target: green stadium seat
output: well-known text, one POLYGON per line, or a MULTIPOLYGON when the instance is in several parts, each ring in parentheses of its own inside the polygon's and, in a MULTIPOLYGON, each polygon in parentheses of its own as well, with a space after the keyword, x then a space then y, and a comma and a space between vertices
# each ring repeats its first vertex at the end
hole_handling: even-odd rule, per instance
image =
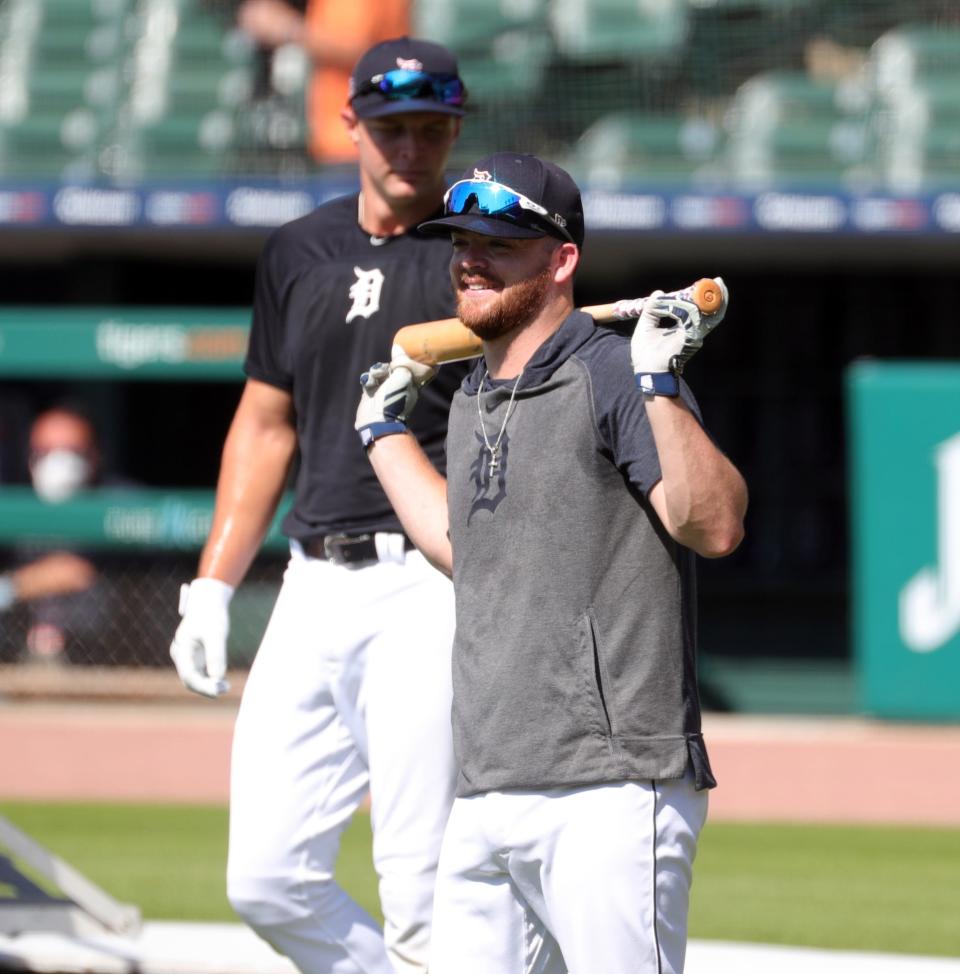
POLYGON ((468 105, 472 114, 458 141, 453 160, 454 165, 466 164, 479 156, 508 145, 524 150, 531 148, 530 138, 535 137, 546 120, 539 107, 540 96, 552 52, 549 38, 543 33, 517 31, 505 36, 486 53, 459 57, 460 70, 468 89, 468 105))
POLYGON ((165 0, 157 6, 135 4, 123 29, 127 50, 118 61, 126 83, 98 155, 104 173, 125 183, 150 178, 193 176, 214 177, 232 167, 237 143, 238 114, 249 104, 253 86, 252 45, 233 28, 232 20, 217 15, 208 4, 191 0, 165 0), (150 10, 165 18, 162 30, 150 18, 150 10))
POLYGON ((42 15, 44 28, 60 25, 82 29, 106 22, 118 20, 132 8, 133 0, 33 0, 42 15))
POLYGON ((166 88, 167 98, 167 111, 172 114, 204 113, 215 108, 237 109, 249 101, 253 90, 253 79, 251 71, 245 68, 223 63, 214 63, 205 65, 180 66, 167 80, 166 88))
POLYGON ((84 106, 101 113, 109 112, 117 106, 121 93, 121 80, 119 67, 115 65, 99 66, 67 64, 54 68, 32 69, 27 80, 27 90, 29 111, 50 114, 84 106))
POLYGON ((508 4, 479 5, 465 0, 419 0, 413 12, 415 34, 447 45, 457 54, 461 71, 473 106, 493 104, 532 96, 538 89, 547 63, 553 52, 546 21, 547 0, 521 0, 508 4))
POLYGON ((135 181, 146 178, 211 177, 232 172, 237 144, 237 123, 231 112, 215 110, 200 116, 167 116, 153 124, 137 125, 126 119, 118 126, 109 152, 111 176, 123 181, 135 181))
POLYGON ((802 72, 772 71, 760 73, 740 85, 731 102, 727 114, 727 166, 732 179, 743 188, 801 184, 817 186, 865 178, 870 168, 867 150, 869 135, 867 108, 869 100, 866 91, 854 91, 844 86, 811 78, 802 72))
POLYGON ((572 61, 600 62, 613 60, 633 62, 664 58, 679 52, 686 41, 688 30, 688 9, 685 0, 664 0, 656 4, 646 4, 636 0, 553 0, 550 16, 558 52, 565 59, 572 61))
POLYGON ((500 37, 513 31, 546 31, 547 0, 514 0, 510 3, 477 4, 471 0, 418 0, 413 9, 414 34, 447 45, 461 57, 489 50, 500 37))
POLYGON ((853 120, 818 119, 778 123, 766 132, 735 131, 730 134, 727 144, 727 161, 732 181, 740 188, 749 190, 778 186, 841 186, 856 179, 862 179, 866 171, 865 151, 867 136, 863 123, 853 120))
POLYGON ((95 157, 100 124, 96 114, 87 110, 76 110, 65 114, 31 115, 18 123, 0 125, 0 177, 59 179, 64 178, 89 179, 95 172, 95 157))
POLYGON ((530 97, 537 92, 542 81, 544 70, 552 54, 552 47, 546 34, 532 31, 515 31, 500 38, 489 50, 482 53, 461 55, 459 59, 461 74, 467 86, 470 104, 530 97))
POLYGON ((104 63, 118 58, 124 50, 122 28, 118 24, 96 26, 88 30, 75 30, 67 26, 43 27, 35 36, 30 46, 31 62, 38 65, 60 66, 66 63, 104 63))
POLYGON ((172 55, 178 64, 189 64, 193 65, 209 61, 244 62, 249 61, 252 55, 253 48, 248 39, 233 28, 230 23, 209 17, 199 18, 193 20, 185 18, 181 20, 178 30, 171 40, 172 55))
POLYGON ((880 104, 874 122, 877 139, 876 149, 879 166, 891 188, 903 192, 915 192, 950 183, 955 186, 960 182, 960 76, 947 84, 942 80, 928 85, 920 84, 886 104, 880 104))
POLYGON ((754 76, 740 86, 731 103, 731 113, 742 118, 742 125, 752 127, 767 127, 783 121, 822 120, 838 119, 865 108, 868 101, 865 90, 860 98, 851 98, 850 90, 831 82, 814 79, 800 71, 768 71, 754 76))
POLYGON ((470 123, 465 127, 450 163, 455 167, 465 164, 480 155, 509 144, 524 147, 524 136, 536 123, 536 105, 547 67, 554 53, 546 19, 548 0, 516 0, 485 5, 466 0, 418 0, 412 11, 414 33, 450 47, 457 55, 461 73, 469 93, 470 123))
POLYGON ((656 115, 633 112, 618 112, 601 117, 580 138, 564 162, 572 175, 594 188, 617 189, 644 183, 674 187, 678 184, 696 183, 714 177, 720 134, 716 127, 703 119, 673 115, 656 115))
POLYGON ((139 78, 123 107, 124 113, 129 115, 137 124, 154 123, 168 116, 185 118, 202 116, 215 109, 225 109, 231 112, 237 111, 248 103, 253 87, 252 73, 248 69, 219 62, 180 66, 175 70, 139 78))
POLYGON ((867 72, 872 84, 873 114, 878 169, 889 187, 900 192, 916 192, 957 184, 960 173, 960 104, 960 28, 940 25, 905 25, 889 31, 876 40, 870 51, 867 72))
POLYGON ((884 93, 908 87, 919 81, 931 81, 939 77, 952 77, 960 73, 960 29, 937 26, 899 27, 880 36, 870 49, 870 66, 873 82, 879 92, 884 93))

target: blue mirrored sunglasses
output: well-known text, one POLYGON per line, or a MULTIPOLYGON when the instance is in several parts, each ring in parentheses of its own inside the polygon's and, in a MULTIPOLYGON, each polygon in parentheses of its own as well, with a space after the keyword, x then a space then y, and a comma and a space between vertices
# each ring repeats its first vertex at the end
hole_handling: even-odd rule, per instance
POLYGON ((458 106, 464 103, 465 91, 462 81, 455 75, 439 74, 403 69, 396 69, 375 76, 360 86, 353 97, 365 94, 379 93, 389 100, 420 99, 428 99, 447 105, 458 106))
POLYGON ((445 208, 448 215, 463 215, 472 211, 498 218, 505 218, 523 224, 529 220, 524 211, 534 214, 557 231, 566 241, 575 242, 563 223, 549 215, 546 209, 522 194, 501 183, 485 180, 462 180, 452 185, 445 195, 445 208))

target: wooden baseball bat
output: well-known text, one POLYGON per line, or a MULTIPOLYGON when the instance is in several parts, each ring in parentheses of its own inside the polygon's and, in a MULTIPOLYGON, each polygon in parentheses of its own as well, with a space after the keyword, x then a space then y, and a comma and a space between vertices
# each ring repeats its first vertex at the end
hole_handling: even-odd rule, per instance
MULTIPOLYGON (((482 341, 455 317, 405 326, 396 333, 393 344, 399 344, 410 358, 431 366, 476 357, 482 353, 482 341)), ((672 293, 693 301, 704 314, 712 314, 722 310, 723 290, 715 280, 704 277, 689 287, 672 293)), ((640 317, 646 297, 581 308, 598 323, 608 323, 640 317)))

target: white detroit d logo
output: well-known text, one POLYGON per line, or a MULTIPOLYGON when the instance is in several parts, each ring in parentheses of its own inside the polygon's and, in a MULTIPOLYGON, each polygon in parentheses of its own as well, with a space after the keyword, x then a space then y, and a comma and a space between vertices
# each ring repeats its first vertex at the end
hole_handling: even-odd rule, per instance
POLYGON ((357 278, 356 282, 349 288, 349 295, 353 303, 345 319, 345 323, 351 322, 354 318, 361 317, 367 319, 380 309, 380 297, 384 279, 383 273, 377 268, 367 271, 355 266, 354 271, 357 278))
POLYGON ((902 589, 899 602, 900 632, 906 647, 916 652, 929 652, 939 649, 960 630, 960 433, 939 444, 936 453, 938 508, 938 565, 921 569, 902 589))

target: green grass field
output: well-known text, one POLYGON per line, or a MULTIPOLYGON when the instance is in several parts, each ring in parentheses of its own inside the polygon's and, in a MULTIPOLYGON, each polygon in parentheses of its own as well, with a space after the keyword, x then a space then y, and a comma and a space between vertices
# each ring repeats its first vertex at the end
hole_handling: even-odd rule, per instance
MULTIPOLYGON (((960 829, 844 826, 709 824, 704 832, 696 867, 690 929, 691 937, 950 956, 960 956, 960 829)), ((0 814, 60 855, 119 900, 138 904, 146 919, 213 921, 236 920, 224 895, 227 813, 221 807, 0 802, 0 814)), ((341 883, 373 914, 379 916, 375 881, 371 866, 369 820, 360 814, 347 831, 338 868, 341 883)))

